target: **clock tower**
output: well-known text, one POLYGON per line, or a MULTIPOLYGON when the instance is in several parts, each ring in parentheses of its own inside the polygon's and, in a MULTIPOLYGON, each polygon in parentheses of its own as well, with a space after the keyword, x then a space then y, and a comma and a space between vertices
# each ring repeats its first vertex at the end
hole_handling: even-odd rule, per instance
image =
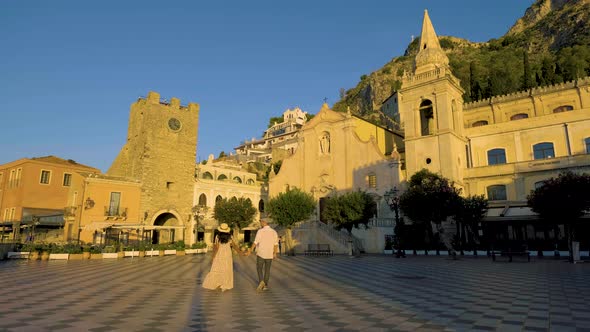
POLYGON ((199 113, 199 104, 191 103, 182 107, 178 98, 172 98, 169 102, 160 100, 160 95, 155 92, 149 92, 147 98, 140 98, 131 105, 127 141, 106 174, 136 180, 142 183, 140 208, 142 212, 143 224, 149 229, 154 229, 151 233, 153 243, 163 243, 189 239, 191 210, 193 202, 194 171, 195 167, 199 113))

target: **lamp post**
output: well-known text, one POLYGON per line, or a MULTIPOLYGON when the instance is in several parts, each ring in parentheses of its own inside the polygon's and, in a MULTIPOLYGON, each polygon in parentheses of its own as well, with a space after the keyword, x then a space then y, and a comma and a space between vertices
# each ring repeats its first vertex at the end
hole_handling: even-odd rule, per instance
POLYGON ((195 237, 195 242, 198 242, 198 234, 199 222, 201 217, 204 217, 207 212, 208 208, 206 205, 199 205, 201 204, 193 206, 192 211, 194 215, 195 223, 195 227, 194 231, 195 237))
POLYGON ((401 228, 400 220, 399 215, 399 206, 400 202, 399 191, 395 186, 385 193, 384 196, 390 208, 395 214, 395 222, 393 228, 394 238, 397 237, 397 249, 396 256, 397 258, 401 257, 405 257, 405 255, 401 249, 401 240, 399 232, 401 228))

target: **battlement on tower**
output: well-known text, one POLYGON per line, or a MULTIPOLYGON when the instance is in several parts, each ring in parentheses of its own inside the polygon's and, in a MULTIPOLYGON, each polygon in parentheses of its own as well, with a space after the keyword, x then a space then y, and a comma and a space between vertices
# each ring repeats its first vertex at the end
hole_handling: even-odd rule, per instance
POLYGON ((193 112, 198 112, 200 107, 198 103, 190 103, 186 106, 182 105, 180 99, 175 97, 170 98, 170 100, 162 99, 159 93, 153 91, 149 91, 147 97, 140 97, 137 102, 143 101, 147 103, 165 105, 163 106, 168 106, 173 109, 183 110, 187 110, 193 112))
POLYGON ((550 93, 558 92, 582 86, 590 85, 590 77, 585 77, 580 79, 551 85, 538 87, 530 89, 530 90, 515 92, 503 95, 495 96, 478 101, 465 103, 463 108, 465 111, 481 107, 488 105, 513 101, 520 99, 527 98, 550 93))

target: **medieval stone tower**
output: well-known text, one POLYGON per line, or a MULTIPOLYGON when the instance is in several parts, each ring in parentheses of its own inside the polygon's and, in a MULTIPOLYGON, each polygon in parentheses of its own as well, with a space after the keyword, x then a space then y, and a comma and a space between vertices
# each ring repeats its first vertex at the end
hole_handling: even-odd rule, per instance
POLYGON ((154 243, 162 243, 188 239, 192 203, 199 113, 199 104, 191 103, 186 106, 180 106, 180 100, 172 97, 170 102, 161 101, 158 93, 150 91, 146 99, 141 98, 131 106, 127 141, 106 174, 139 180, 142 184, 141 201, 141 210, 143 214, 143 223, 148 226, 155 226, 150 234, 154 243))
POLYGON ((402 87, 398 92, 398 100, 401 120, 404 124, 407 170, 408 177, 424 168, 447 177, 462 186, 462 170, 467 167, 466 146, 466 140, 463 135, 463 101, 462 97, 463 91, 457 78, 451 73, 448 58, 440 46, 438 39, 426 10, 425 11, 420 42, 420 49, 415 59, 414 74, 405 74, 403 78, 402 87))

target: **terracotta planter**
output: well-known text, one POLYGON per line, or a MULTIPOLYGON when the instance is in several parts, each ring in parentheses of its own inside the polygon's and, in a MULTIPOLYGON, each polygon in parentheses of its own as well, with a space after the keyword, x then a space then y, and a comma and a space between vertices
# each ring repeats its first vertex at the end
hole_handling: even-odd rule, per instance
POLYGON ((69 256, 69 260, 82 260, 84 259, 84 255, 83 253, 81 254, 70 254, 69 256))
POLYGON ((186 255, 185 250, 177 250, 176 253, 177 256, 182 256, 186 255))
POLYGON ((91 254, 90 255, 90 259, 102 259, 102 253, 93 253, 91 254))
POLYGON ((32 251, 31 253, 30 251, 29 258, 31 260, 38 260, 40 257, 40 255, 38 251, 32 251))
POLYGON ((145 251, 139 251, 138 253, 138 257, 142 258, 145 257, 145 253, 146 255, 145 251))
POLYGON ((164 250, 159 250, 159 256, 164 256, 165 252, 164 250))
POLYGON ((83 252, 83 259, 90 259, 91 255, 91 253, 89 252, 83 252))
POLYGON ((50 253, 46 251, 43 251, 41 254, 40 259, 43 260, 49 260, 50 253))

